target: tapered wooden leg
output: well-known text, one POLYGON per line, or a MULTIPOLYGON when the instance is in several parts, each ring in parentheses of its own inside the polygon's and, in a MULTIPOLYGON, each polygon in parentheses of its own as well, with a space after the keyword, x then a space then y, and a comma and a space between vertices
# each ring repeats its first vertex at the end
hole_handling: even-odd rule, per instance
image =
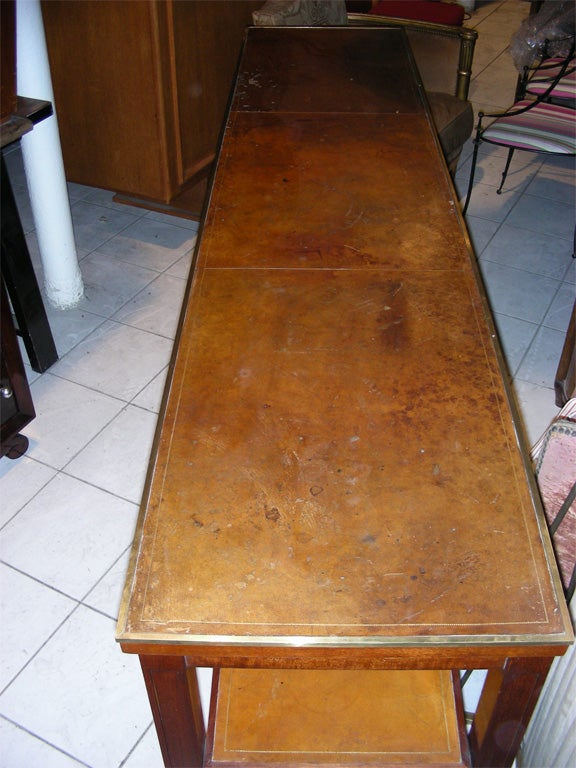
POLYGON ((477 768, 495 768, 511 766, 518 750, 549 670, 552 660, 548 658, 507 659, 503 668, 489 670, 470 734, 470 743, 473 766, 477 768))
POLYGON ((58 360, 58 355, 31 260, 26 240, 4 160, 2 155, 0 177, 2 206, 1 235, 2 275, 7 287, 19 332, 29 357, 31 367, 36 371, 42 373, 58 360))
POLYGON ((167 768, 202 768, 205 739, 205 730, 195 667, 188 665, 185 657, 171 656, 155 656, 141 655, 140 660, 164 762, 167 768))

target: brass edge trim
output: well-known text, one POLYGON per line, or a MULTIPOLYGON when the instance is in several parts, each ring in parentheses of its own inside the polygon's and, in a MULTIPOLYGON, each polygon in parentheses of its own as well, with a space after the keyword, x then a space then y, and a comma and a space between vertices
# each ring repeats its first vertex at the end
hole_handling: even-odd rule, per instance
POLYGON ((280 638, 272 638, 268 636, 202 635, 193 636, 164 633, 118 633, 115 641, 124 644, 148 644, 152 645, 169 644, 175 646, 185 645, 192 646, 221 646, 299 649, 378 648, 382 649, 393 648, 397 649, 427 647, 439 649, 453 648, 457 649, 473 647, 479 651, 500 646, 518 649, 527 646, 541 646, 552 647, 571 644, 574 640, 573 631, 549 636, 536 635, 484 636, 480 635, 456 636, 452 635, 440 636, 429 636, 420 638, 333 636, 287 636, 280 638))

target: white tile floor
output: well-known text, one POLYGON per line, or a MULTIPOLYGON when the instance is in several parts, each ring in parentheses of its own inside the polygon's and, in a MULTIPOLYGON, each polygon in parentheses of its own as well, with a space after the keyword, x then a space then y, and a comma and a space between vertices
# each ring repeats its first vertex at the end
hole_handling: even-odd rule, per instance
MULTIPOLYGON (((0 677, 0 768, 70 768, 81 765, 93 768, 155 768, 162 763, 137 659, 122 654, 114 641, 115 619, 165 375, 197 228, 193 222, 114 204, 109 192, 70 184, 72 210, 86 294, 78 308, 65 311, 48 309, 61 360, 40 377, 28 369, 37 417, 24 431, 31 441, 27 455, 16 461, 0 459, 1 644, 0 677)), ((484 149, 467 221, 501 337, 530 444, 534 442, 555 414, 553 381, 575 292, 575 262, 571 259, 576 187, 573 161, 518 154, 503 195, 494 192, 502 165, 502 152, 484 149)), ((480 30, 471 95, 476 107, 506 107, 513 94, 516 76, 506 46, 530 6, 522 0, 479 1, 469 23, 480 30)), ((19 153, 8 154, 10 172, 41 285, 42 273, 19 153)), ((456 180, 462 195, 467 178, 471 147, 467 145, 456 180)))

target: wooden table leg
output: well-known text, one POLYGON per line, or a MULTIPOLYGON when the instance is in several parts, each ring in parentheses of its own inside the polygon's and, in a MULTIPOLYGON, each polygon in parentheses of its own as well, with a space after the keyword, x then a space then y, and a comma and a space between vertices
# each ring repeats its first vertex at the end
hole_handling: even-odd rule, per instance
POLYGON ((32 367, 36 371, 42 373, 58 360, 58 355, 33 267, 31 262, 27 244, 5 164, 2 156, 0 173, 2 206, 1 225, 1 248, 2 272, 17 323, 19 334, 22 338, 32 367))
POLYGON ((175 656, 157 656, 141 655, 140 660, 164 762, 167 768, 202 768, 205 739, 205 730, 198 684, 195 667, 188 665, 185 657, 175 656))
POLYGON ((476 768, 495 768, 511 766, 519 748, 552 662, 551 658, 521 658, 508 659, 502 668, 489 670, 470 733, 470 744, 472 759, 472 765, 476 768))

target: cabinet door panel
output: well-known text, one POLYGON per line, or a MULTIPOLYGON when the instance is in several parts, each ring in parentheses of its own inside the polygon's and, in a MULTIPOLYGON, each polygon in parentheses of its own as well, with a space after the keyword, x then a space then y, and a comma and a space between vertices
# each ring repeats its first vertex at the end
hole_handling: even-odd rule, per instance
POLYGON ((174 27, 175 72, 178 97, 178 122, 181 147, 181 182, 185 181, 211 162, 215 154, 234 78, 246 26, 252 23, 252 11, 262 6, 262 0, 234 0, 215 2, 203 0, 177 0, 172 3, 174 27))
POLYGON ((117 0, 110 2, 87 0, 80 2, 51 0, 42 4, 43 14, 66 172, 69 180, 126 193, 158 198, 166 198, 169 182, 164 101, 166 97, 161 80, 163 69, 161 37, 163 33, 161 16, 156 4, 145 0, 117 0))

